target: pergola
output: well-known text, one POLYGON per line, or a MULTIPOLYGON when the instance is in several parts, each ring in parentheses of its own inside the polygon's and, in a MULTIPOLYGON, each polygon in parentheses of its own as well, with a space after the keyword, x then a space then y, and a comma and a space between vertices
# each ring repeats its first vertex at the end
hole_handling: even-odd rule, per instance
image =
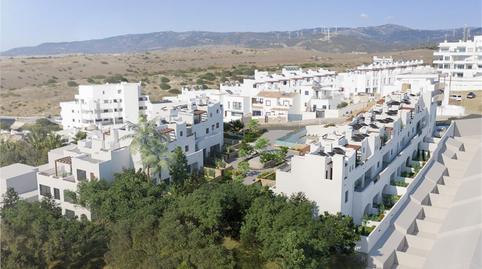
POLYGON ((65 157, 58 159, 54 161, 55 167, 55 174, 57 178, 58 176, 58 163, 68 164, 70 167, 70 172, 72 175, 72 163, 71 156, 66 156, 68 157, 65 157))

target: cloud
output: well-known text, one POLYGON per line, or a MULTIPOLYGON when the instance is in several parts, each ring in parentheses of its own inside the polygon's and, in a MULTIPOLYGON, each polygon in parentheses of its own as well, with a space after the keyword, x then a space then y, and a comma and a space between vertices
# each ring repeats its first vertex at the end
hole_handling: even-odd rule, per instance
POLYGON ((361 13, 360 16, 360 18, 364 19, 368 19, 369 15, 368 17, 368 14, 364 13, 361 13))

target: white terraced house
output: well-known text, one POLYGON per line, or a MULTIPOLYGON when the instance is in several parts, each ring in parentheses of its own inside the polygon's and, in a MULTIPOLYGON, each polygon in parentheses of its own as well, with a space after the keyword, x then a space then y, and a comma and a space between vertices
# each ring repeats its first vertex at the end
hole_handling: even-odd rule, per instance
POLYGON ((445 80, 446 85, 449 90, 463 91, 476 90, 482 90, 482 36, 476 36, 471 40, 452 42, 445 41, 439 44, 439 49, 433 53, 433 66, 442 74, 446 75, 445 80))
POLYGON ((383 88, 387 85, 393 84, 397 75, 401 73, 405 73, 423 65, 423 60, 395 61, 390 57, 387 58, 374 56, 372 64, 358 66, 357 68, 348 72, 339 73, 336 78, 336 88, 344 93, 346 98, 356 95, 361 94, 379 95, 383 92, 383 88))
MULTIPOLYGON (((130 136, 134 133, 133 124, 128 122, 122 126, 112 127, 106 130, 100 130, 90 131, 87 139, 79 141, 77 145, 73 144, 49 151, 49 163, 40 167, 37 175, 40 199, 49 194, 59 203, 64 214, 91 217, 89 210, 74 204, 71 198, 67 193, 71 191, 76 191, 78 183, 87 180, 112 180, 115 174, 131 168, 137 169, 142 168, 140 154, 131 152, 129 146, 132 140, 130 136)), ((158 130, 169 138, 168 150, 172 151, 179 146, 185 153, 189 167, 189 171, 194 173, 201 170, 205 161, 221 151, 223 144, 223 119, 222 107, 219 103, 207 102, 199 99, 197 103, 179 104, 165 113, 169 116, 157 117, 158 125, 158 130)), ((170 179, 168 169, 163 169, 156 179, 158 182, 170 179)))
POLYGON ((252 78, 244 79, 242 83, 224 83, 220 85, 220 90, 205 90, 183 89, 182 93, 175 99, 184 100, 202 97, 207 97, 222 103, 224 110, 224 120, 227 122, 245 117, 251 117, 263 119, 278 119, 284 121, 291 120, 312 119, 324 114, 319 112, 328 109, 335 109, 342 101, 343 95, 333 88, 335 80, 335 73, 324 69, 312 70, 304 70, 295 66, 283 67, 280 74, 256 70, 252 78), (263 102, 267 97, 267 103, 263 102))
POLYGON ((339 212, 343 214, 352 216, 356 224, 360 224, 365 215, 377 214, 383 195, 392 191, 393 187, 391 183, 400 179, 404 173, 412 170, 412 158, 419 154, 425 154, 426 148, 423 138, 431 136, 435 125, 436 109, 435 96, 439 91, 417 90, 395 93, 382 99, 370 110, 355 117, 350 124, 342 126, 325 127, 320 125, 306 126, 306 143, 310 148, 310 152, 302 156, 293 156, 288 164, 276 171, 276 184, 274 192, 289 196, 300 192, 305 194, 308 199, 316 203, 319 213, 326 211, 333 213, 339 212))
POLYGON ((128 121, 134 123, 138 121, 139 116, 145 114, 149 101, 148 96, 141 95, 141 83, 131 83, 123 82, 116 84, 88 85, 80 85, 74 101, 60 103, 61 111, 62 125, 64 129, 81 129, 117 125, 121 125, 128 121))

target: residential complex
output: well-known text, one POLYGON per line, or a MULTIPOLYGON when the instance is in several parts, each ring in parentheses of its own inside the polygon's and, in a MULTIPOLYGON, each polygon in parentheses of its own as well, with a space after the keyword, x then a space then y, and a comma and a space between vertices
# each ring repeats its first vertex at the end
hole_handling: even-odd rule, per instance
POLYGON ((439 92, 426 90, 416 90, 394 93, 382 99, 371 109, 354 117, 349 125, 328 127, 320 125, 306 126, 306 141, 299 142, 309 145, 310 153, 300 156, 293 156, 289 164, 277 171, 275 192, 289 196, 301 192, 309 199, 316 203, 319 213, 326 211, 333 213, 339 212, 353 217, 355 223, 361 224, 363 216, 378 212, 377 206, 382 202, 382 195, 389 191, 393 182, 399 180, 403 173, 410 169, 412 157, 427 150, 424 143, 424 139, 431 136, 435 125, 436 105, 433 97, 439 92))
POLYGON ((433 59, 434 66, 440 73, 444 75, 444 82, 449 90, 464 91, 482 90, 482 36, 476 36, 471 40, 452 42, 444 42, 439 44, 439 49, 434 52, 433 59))
POLYGON ((423 65, 423 60, 394 61, 391 57, 387 58, 374 56, 371 64, 359 66, 353 70, 347 72, 339 73, 336 78, 336 87, 348 97, 360 94, 385 95, 383 91, 387 85, 391 85, 395 82, 397 75, 409 72, 423 65))
MULTIPOLYGON (((136 130, 134 123, 127 123, 122 126, 118 126, 103 130, 90 131, 87 139, 80 141, 76 144, 72 144, 52 150, 48 154, 49 163, 40 167, 37 174, 39 195, 39 200, 49 194, 58 202, 64 214, 91 217, 88 209, 76 205, 69 193, 77 191, 77 186, 80 182, 101 179, 111 181, 115 174, 133 168, 137 170, 142 168, 141 156, 129 148, 136 130)), ((157 130, 167 138, 167 146, 169 153, 179 146, 184 151, 188 164, 188 172, 199 173, 203 167, 204 161, 221 152, 223 144, 223 119, 222 108, 219 103, 205 102, 199 99, 196 103, 182 104, 173 107, 165 113, 169 116, 156 119, 157 130)), ((169 180, 169 169, 162 169, 158 176, 154 175, 158 183, 163 180, 169 180)))

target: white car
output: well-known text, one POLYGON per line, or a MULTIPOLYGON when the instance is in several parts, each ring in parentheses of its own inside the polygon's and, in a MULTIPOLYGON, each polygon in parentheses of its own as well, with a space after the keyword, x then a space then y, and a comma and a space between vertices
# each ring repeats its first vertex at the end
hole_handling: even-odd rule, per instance
POLYGON ((450 95, 450 99, 458 101, 461 101, 462 100, 462 96, 460 95, 450 95))

